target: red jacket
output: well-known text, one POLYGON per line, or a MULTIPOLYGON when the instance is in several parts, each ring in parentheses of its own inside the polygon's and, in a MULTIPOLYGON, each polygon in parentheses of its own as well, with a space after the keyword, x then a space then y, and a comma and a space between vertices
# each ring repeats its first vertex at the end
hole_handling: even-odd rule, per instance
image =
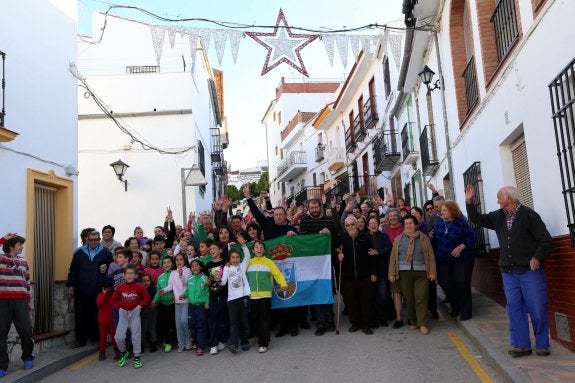
POLYGON ((112 302, 112 293, 111 291, 105 294, 102 292, 98 293, 97 300, 96 302, 98 307, 98 324, 108 324, 113 323, 112 302))
POLYGON ((158 278, 164 271, 162 267, 160 266, 159 266, 155 268, 148 266, 143 269, 143 274, 145 274, 150 275, 153 283, 153 286, 156 287, 158 278))
POLYGON ((112 298, 112 304, 115 309, 123 309, 129 312, 139 305, 142 308, 148 305, 151 299, 151 298, 146 289, 141 283, 134 282, 132 283, 123 283, 118 286, 114 292, 112 298))

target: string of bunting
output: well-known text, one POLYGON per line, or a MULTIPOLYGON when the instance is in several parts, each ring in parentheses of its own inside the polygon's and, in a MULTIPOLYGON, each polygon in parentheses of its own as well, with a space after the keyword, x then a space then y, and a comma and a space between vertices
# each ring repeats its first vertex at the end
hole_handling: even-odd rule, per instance
POLYGON ((159 66, 167 34, 169 44, 173 48, 177 34, 184 38, 188 37, 191 53, 195 52, 198 37, 202 39, 206 50, 209 50, 211 41, 213 41, 215 52, 220 66, 223 59, 226 46, 228 41, 234 65, 236 63, 242 39, 248 37, 267 49, 267 54, 261 74, 263 76, 284 62, 305 76, 309 76, 299 52, 307 46, 317 40, 322 41, 330 64, 333 68, 336 47, 343 67, 347 69, 349 48, 356 59, 361 49, 372 54, 380 43, 386 53, 390 51, 396 66, 399 70, 404 32, 390 33, 390 29, 386 28, 378 34, 365 35, 336 33, 321 33, 313 34, 294 33, 290 27, 282 9, 280 9, 273 32, 246 32, 235 29, 220 29, 154 25, 149 25, 154 49, 158 65, 159 66))

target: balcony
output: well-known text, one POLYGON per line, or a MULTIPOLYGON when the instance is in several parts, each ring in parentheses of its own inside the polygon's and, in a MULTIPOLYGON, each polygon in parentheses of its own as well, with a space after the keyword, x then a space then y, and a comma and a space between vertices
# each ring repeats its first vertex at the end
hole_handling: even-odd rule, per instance
POLYGON ((462 76, 464 78, 466 98, 467 104, 467 112, 468 114, 478 101, 478 94, 477 75, 475 66, 474 57, 472 56, 467 64, 462 76))
POLYGON ((335 147, 328 151, 327 161, 328 165, 328 169, 333 175, 340 169, 345 166, 345 154, 342 147, 335 147))
POLYGON ((401 132, 402 149, 403 159, 403 164, 410 164, 414 163, 417 159, 419 154, 415 149, 414 144, 412 127, 415 123, 407 122, 404 126, 401 132))
POLYGON ((365 127, 365 129, 375 128, 377 121, 379 120, 378 115, 376 112, 375 96, 371 96, 363 106, 363 116, 365 127))
POLYGON ((280 163, 277 170, 278 174, 278 182, 284 182, 288 181, 292 179, 296 176, 307 170, 306 153, 302 151, 296 151, 290 153, 285 160, 280 163))
POLYGON ((316 162, 320 162, 325 159, 324 153, 325 149, 325 145, 318 143, 318 146, 315 147, 315 160, 316 162))
POLYGON ((508 54, 519 35, 517 19, 517 15, 515 7, 515 0, 499 0, 497 3, 496 8, 490 20, 494 27, 495 31, 495 37, 497 50, 498 62, 501 62, 508 54))
POLYGON ((321 186, 307 186, 309 187, 304 187, 303 189, 296 193, 294 197, 297 204, 298 203, 304 203, 311 199, 315 198, 321 200, 321 197, 323 193, 323 187, 321 186))
POLYGON ((426 125, 424 128, 420 137, 420 145, 422 164, 423 172, 425 176, 432 176, 439 167, 439 162, 437 159, 436 150, 434 142, 434 125, 426 125))
POLYGON ((133 74, 152 73, 160 73, 160 67, 158 66, 127 66, 126 69, 126 74, 133 74))
POLYGON ((401 155, 399 151, 398 144, 399 137, 395 130, 386 130, 375 138, 373 142, 374 163, 375 169, 375 173, 378 174, 384 171, 390 171, 397 165, 401 155))
POLYGON ((352 125, 349 129, 345 130, 345 140, 346 152, 351 152, 357 148, 357 143, 355 139, 354 129, 352 125))
POLYGON ((354 119, 353 123, 354 125, 354 138, 356 143, 358 142, 362 142, 366 136, 368 134, 367 133, 364 126, 363 116, 362 114, 358 114, 354 119))
POLYGON ((362 196, 376 196, 378 187, 377 184, 377 176, 373 175, 359 175, 355 176, 350 176, 350 192, 358 193, 362 196))
POLYGON ((212 168, 214 173, 217 175, 223 176, 223 175, 227 174, 227 162, 225 161, 224 161, 217 163, 213 164, 212 168))
POLYGON ((336 179, 336 184, 328 190, 325 190, 325 194, 328 201, 331 200, 332 196, 335 196, 338 201, 341 201, 341 199, 344 194, 349 192, 349 178, 347 173, 346 173, 336 179))
POLYGON ((222 162, 222 151, 221 136, 220 131, 218 127, 212 127, 210 130, 210 135, 211 151, 210 158, 212 163, 218 163, 222 162))
POLYGON ((293 118, 289 121, 284 130, 280 131, 280 137, 282 142, 284 146, 289 146, 290 142, 283 143, 284 140, 286 140, 292 131, 296 130, 296 127, 301 126, 311 120, 315 116, 315 112, 304 112, 298 111, 293 118))

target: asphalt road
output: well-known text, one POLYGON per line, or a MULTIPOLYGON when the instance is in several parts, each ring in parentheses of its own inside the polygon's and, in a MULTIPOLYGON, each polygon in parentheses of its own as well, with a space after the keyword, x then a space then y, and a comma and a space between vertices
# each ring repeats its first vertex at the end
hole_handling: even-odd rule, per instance
POLYGON ((96 354, 41 381, 46 383, 135 382, 173 383, 180 382, 340 382, 435 382, 502 382, 495 369, 488 365, 461 332, 454 321, 442 318, 430 322, 431 333, 425 337, 416 330, 410 330, 405 326, 397 331, 390 327, 377 329, 373 335, 366 335, 361 332, 349 333, 347 318, 343 316, 341 334, 327 333, 322 337, 314 336, 314 330, 301 330, 299 336, 275 338, 273 333, 269 351, 263 355, 258 353, 257 344, 248 351, 234 355, 225 350, 216 355, 206 354, 200 357, 189 351, 181 353, 145 353, 141 356, 145 367, 136 370, 131 363, 120 369, 111 359, 112 352, 109 347, 107 361, 99 362, 96 354))

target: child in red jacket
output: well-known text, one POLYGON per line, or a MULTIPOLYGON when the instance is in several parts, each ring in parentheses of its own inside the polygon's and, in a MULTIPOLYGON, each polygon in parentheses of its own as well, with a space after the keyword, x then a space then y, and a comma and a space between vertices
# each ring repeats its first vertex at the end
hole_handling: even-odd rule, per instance
POLYGON ((140 315, 142 307, 146 307, 150 302, 151 298, 146 289, 141 283, 136 282, 136 268, 132 265, 127 265, 124 270, 125 282, 119 285, 115 290, 112 297, 112 301, 113 307, 119 311, 119 320, 116 332, 115 339, 121 354, 118 364, 119 367, 123 367, 127 364, 128 354, 126 350, 126 332, 130 330, 132 338, 134 357, 134 368, 141 368, 143 365, 140 359, 141 349, 141 319, 140 315))
POLYGON ((106 343, 108 333, 112 338, 114 351, 116 355, 120 355, 114 339, 115 331, 112 309, 112 280, 107 279, 102 284, 102 291, 98 294, 96 302, 98 307, 99 340, 99 361, 104 361, 106 358, 106 343))

